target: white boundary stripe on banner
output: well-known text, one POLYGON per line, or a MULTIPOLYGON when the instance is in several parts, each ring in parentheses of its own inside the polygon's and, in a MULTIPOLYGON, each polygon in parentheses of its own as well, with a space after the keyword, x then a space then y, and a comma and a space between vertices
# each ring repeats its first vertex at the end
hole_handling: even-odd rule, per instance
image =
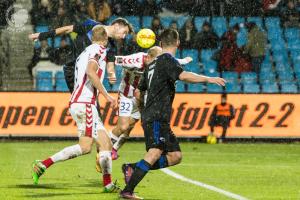
POLYGON ((239 195, 223 190, 214 186, 209 185, 204 183, 187 178, 169 169, 165 168, 166 169, 161 169, 162 172, 166 173, 166 174, 182 181, 190 183, 204 188, 221 194, 224 195, 233 199, 240 200, 248 200, 248 199, 239 195))

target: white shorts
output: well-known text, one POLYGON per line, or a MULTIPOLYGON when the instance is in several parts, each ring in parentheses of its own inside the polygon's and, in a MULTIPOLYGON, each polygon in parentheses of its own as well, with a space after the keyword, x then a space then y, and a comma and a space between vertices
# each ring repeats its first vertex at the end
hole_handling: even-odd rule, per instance
POLYGON ((119 95, 119 106, 118 115, 121 117, 131 117, 138 120, 139 119, 141 118, 141 115, 138 108, 137 102, 135 97, 129 97, 131 98, 125 97, 121 92, 119 95))
POLYGON ((104 126, 99 116, 96 106, 91 104, 78 103, 75 103, 71 104, 70 109, 69 109, 73 119, 75 120, 77 125, 78 131, 78 136, 80 137, 84 136, 91 137, 95 139, 97 139, 99 130, 105 130, 104 126))

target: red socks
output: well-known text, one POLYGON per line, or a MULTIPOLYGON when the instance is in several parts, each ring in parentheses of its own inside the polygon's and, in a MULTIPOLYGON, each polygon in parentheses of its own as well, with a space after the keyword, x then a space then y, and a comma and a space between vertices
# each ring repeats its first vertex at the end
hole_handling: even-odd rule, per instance
POLYGON ((51 158, 49 158, 41 162, 46 166, 47 169, 49 167, 54 163, 51 158))
POLYGON ((111 179, 111 174, 104 174, 103 177, 103 182, 104 186, 106 186, 112 182, 111 179))

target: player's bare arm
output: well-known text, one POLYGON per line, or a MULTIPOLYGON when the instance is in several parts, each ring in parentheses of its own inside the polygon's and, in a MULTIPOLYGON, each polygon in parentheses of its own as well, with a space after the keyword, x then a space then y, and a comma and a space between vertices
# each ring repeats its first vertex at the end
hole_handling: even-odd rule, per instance
POLYGON ((40 39, 40 34, 45 34, 45 38, 46 38, 53 36, 67 34, 73 32, 74 25, 70 25, 66 26, 60 27, 52 31, 47 32, 43 33, 37 33, 29 34, 29 39, 34 40, 40 39))
POLYGON ((116 80, 115 67, 114 62, 108 62, 107 65, 106 70, 107 70, 109 82, 112 84, 115 84, 117 79, 116 80))
POLYGON ((225 86, 226 80, 222 79, 224 78, 216 77, 210 77, 196 74, 192 72, 190 72, 184 71, 180 74, 179 79, 186 82, 195 83, 206 82, 216 84, 220 86, 225 86))
POLYGON ((98 64, 96 62, 92 61, 90 61, 87 67, 86 73, 88 77, 92 83, 95 88, 105 97, 107 101, 111 103, 111 107, 115 107, 116 103, 116 99, 114 97, 110 96, 97 75, 98 64))

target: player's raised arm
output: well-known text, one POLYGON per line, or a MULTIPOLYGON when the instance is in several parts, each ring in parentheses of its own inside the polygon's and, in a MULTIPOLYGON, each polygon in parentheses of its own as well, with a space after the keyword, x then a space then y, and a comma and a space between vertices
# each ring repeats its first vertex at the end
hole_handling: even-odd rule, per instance
POLYGON ((87 67, 86 72, 87 75, 89 79, 92 83, 95 88, 104 96, 107 101, 111 103, 111 107, 115 107, 116 103, 116 99, 109 95, 107 91, 101 82, 98 76, 97 75, 98 63, 96 61, 92 60, 90 60, 87 67))
POLYGON ((196 74, 192 72, 183 71, 179 76, 179 79, 186 82, 195 83, 206 82, 216 84, 220 86, 225 86, 226 81, 222 78, 218 77, 210 77, 196 74))
POLYGON ((145 58, 147 55, 146 53, 140 52, 135 54, 124 56, 115 56, 115 65, 121 65, 122 67, 129 68, 141 68, 143 67, 145 58))
POLYGON ((48 38, 54 37, 58 35, 68 34, 69 33, 73 32, 74 26, 75 25, 69 25, 67 26, 59 27, 59 28, 45 32, 37 33, 30 34, 28 37, 29 37, 29 39, 33 40, 37 40, 37 39, 41 41, 42 40, 44 40, 48 38))
POLYGON ((191 57, 186 57, 182 59, 178 59, 177 57, 177 61, 180 63, 178 64, 185 65, 191 62, 192 60, 193 62, 193 58, 191 57))

